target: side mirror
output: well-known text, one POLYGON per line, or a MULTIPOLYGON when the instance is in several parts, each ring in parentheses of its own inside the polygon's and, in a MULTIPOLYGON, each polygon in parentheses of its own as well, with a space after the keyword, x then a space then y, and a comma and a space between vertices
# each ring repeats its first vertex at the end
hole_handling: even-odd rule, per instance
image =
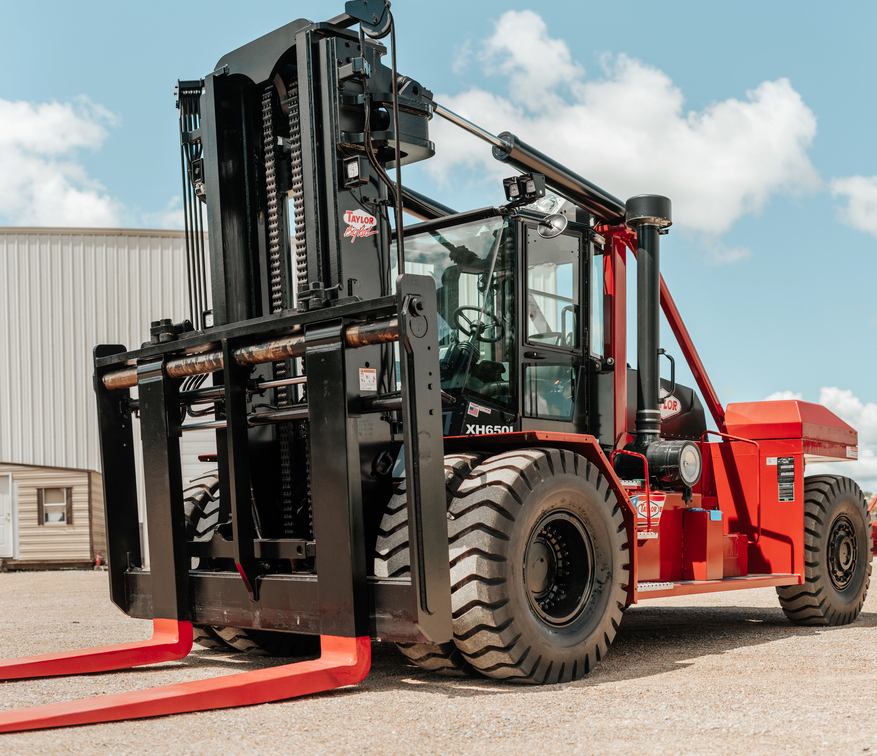
POLYGON ((549 239, 557 237, 566 229, 568 222, 567 216, 559 213, 546 216, 537 226, 537 232, 542 238, 549 239))

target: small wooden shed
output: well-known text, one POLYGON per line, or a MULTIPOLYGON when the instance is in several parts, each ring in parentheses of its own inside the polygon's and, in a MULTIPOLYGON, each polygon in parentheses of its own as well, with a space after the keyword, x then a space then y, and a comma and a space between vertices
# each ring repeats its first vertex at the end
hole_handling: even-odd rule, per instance
POLYGON ((103 500, 102 475, 94 471, 0 463, 0 560, 6 569, 42 569, 86 567, 95 563, 98 554, 106 556, 106 533, 103 500))

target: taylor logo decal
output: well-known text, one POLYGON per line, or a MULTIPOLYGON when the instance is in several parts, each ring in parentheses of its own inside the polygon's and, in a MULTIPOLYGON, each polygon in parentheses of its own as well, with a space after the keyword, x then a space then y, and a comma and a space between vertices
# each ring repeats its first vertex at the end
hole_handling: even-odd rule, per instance
POLYGON ((377 234, 378 232, 374 227, 377 222, 375 217, 365 212, 347 210, 344 215, 344 219, 348 226, 343 236, 350 237, 352 242, 359 238, 365 237, 377 234))
POLYGON ((662 387, 660 391, 660 395, 663 400, 660 406, 661 421, 670 419, 680 414, 682 410, 682 406, 680 400, 674 396, 668 396, 667 390, 662 387))
MULTIPOLYGON (((666 494, 657 492, 651 492, 649 499, 652 522, 653 525, 658 523, 666 501, 666 494)), ((630 498, 637 512, 639 521, 648 521, 647 498, 645 494, 640 494, 630 498)))

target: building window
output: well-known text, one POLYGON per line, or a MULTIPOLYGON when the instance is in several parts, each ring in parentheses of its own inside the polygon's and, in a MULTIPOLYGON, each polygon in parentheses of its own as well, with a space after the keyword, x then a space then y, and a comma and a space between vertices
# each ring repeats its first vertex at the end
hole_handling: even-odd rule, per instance
POLYGON ((72 488, 42 488, 37 490, 38 508, 38 522, 39 526, 66 525, 72 525, 72 488))

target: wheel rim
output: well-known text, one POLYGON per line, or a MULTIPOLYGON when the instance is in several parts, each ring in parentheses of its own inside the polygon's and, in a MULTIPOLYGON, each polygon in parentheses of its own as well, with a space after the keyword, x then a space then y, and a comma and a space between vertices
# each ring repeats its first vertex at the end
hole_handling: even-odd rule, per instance
POLYGON ((543 622, 554 627, 570 625, 581 613, 593 589, 594 581, 594 556, 590 537, 581 521, 570 512, 556 511, 544 517, 534 529, 529 539, 524 562, 524 583, 530 605, 543 622))
POLYGON ((832 525, 828 540, 828 557, 829 575, 832 583, 837 590, 844 590, 849 586, 853 579, 858 560, 858 551, 854 526, 848 517, 844 515, 837 518, 832 525))

